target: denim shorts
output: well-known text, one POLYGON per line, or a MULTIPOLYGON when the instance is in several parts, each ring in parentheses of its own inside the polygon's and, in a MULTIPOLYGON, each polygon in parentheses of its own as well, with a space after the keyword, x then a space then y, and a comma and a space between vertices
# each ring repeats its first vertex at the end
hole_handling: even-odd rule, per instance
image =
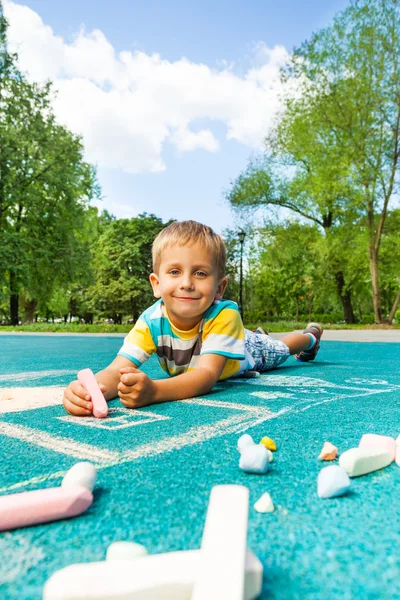
POLYGON ((289 347, 284 342, 274 339, 270 336, 252 332, 252 331, 245 329, 245 347, 247 351, 252 357, 255 362, 255 364, 252 370, 260 372, 276 368, 277 367, 287 360, 290 355, 289 347))

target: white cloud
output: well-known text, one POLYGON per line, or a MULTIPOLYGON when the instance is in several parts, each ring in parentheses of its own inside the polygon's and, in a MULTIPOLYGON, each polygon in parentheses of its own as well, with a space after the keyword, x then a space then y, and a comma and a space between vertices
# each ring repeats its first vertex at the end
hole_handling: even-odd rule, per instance
POLYGON ((287 58, 287 51, 281 45, 270 49, 259 43, 256 48, 256 64, 242 77, 235 74, 232 68, 222 61, 218 70, 183 59, 173 62, 161 58, 158 54, 148 55, 142 52, 125 51, 117 53, 101 31, 87 32, 82 28, 73 41, 66 41, 51 30, 33 10, 26 6, 7 1, 5 5, 5 13, 9 23, 8 37, 10 49, 19 53, 19 66, 34 81, 53 80, 58 93, 54 106, 57 117, 73 131, 83 135, 87 159, 103 167, 116 168, 132 173, 163 171, 166 167, 163 158, 163 146, 166 141, 174 145, 179 153, 202 149, 209 152, 218 152, 220 143, 209 127, 193 132, 194 121, 208 119, 222 123, 226 128, 226 138, 259 149, 279 106, 279 96, 283 88, 279 78, 279 68, 287 58))

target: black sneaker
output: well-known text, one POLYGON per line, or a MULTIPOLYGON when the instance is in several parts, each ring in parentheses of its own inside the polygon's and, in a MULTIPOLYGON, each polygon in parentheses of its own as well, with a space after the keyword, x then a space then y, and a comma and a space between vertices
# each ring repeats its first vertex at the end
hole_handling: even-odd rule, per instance
POLYGON ((316 343, 312 349, 306 350, 301 351, 299 354, 295 354, 296 360, 303 362, 308 362, 314 360, 317 354, 320 347, 320 339, 323 332, 323 328, 320 324, 316 323, 309 323, 306 329, 302 332, 305 334, 310 333, 314 335, 316 339, 316 343))

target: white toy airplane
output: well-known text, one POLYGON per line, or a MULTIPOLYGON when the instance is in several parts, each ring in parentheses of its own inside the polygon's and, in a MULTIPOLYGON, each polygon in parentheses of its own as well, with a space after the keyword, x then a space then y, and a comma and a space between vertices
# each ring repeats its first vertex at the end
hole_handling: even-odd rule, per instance
POLYGON ((261 594, 263 567, 258 558, 246 548, 249 496, 248 488, 238 485, 219 485, 212 489, 200 550, 183 551, 143 556, 132 560, 115 560, 71 565, 53 574, 45 584, 42 600, 213 600, 225 598, 231 600, 254 600, 261 594))

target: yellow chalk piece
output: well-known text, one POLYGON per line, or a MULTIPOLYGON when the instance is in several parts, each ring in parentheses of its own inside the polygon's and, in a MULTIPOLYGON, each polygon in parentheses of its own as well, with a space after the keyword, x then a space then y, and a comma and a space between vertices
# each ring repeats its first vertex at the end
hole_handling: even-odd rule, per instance
POLYGON ((267 437, 263 437, 260 442, 260 444, 264 445, 267 449, 273 451, 273 452, 277 450, 277 448, 276 444, 271 438, 267 437))

